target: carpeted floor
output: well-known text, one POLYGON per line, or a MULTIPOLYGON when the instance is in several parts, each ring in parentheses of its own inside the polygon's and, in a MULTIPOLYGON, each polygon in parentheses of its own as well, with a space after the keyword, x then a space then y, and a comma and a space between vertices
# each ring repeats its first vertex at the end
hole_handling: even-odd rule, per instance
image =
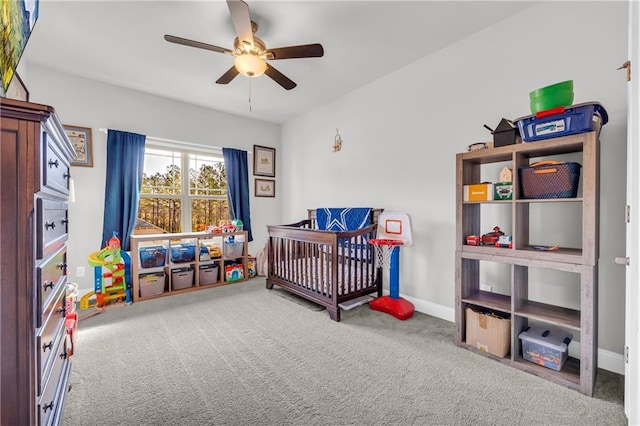
POLYGON ((72 388, 66 404, 62 425, 429 425, 626 425, 623 405, 623 377, 599 369, 595 395, 591 398, 455 346, 455 325, 420 313, 404 322, 364 306, 343 312, 340 324, 330 320, 326 311, 278 291, 265 290, 263 277, 246 282, 117 307, 80 322, 79 339, 71 373, 72 388))

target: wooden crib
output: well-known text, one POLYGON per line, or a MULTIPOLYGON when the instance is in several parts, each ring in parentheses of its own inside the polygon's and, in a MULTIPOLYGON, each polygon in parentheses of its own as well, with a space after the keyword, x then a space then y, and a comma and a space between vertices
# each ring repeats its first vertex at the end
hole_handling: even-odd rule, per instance
POLYGON ((340 309, 339 304, 371 293, 377 293, 378 297, 382 295, 382 273, 376 268, 374 248, 367 242, 376 237, 377 217, 382 209, 371 209, 371 225, 352 231, 328 231, 316 229, 316 210, 310 210, 308 219, 292 224, 277 226, 268 226, 268 268, 266 286, 270 290, 275 284, 290 292, 327 308, 330 318, 340 322, 340 309))

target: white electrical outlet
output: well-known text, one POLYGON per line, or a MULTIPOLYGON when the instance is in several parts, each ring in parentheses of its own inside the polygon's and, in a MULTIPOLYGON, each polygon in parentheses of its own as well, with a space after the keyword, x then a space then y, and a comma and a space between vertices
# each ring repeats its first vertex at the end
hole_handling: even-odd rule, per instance
POLYGON ((480 289, 481 291, 492 292, 492 286, 484 284, 480 284, 480 289))
POLYGON ((76 269, 76 277, 84 277, 85 275, 85 267, 83 266, 78 266, 76 269))

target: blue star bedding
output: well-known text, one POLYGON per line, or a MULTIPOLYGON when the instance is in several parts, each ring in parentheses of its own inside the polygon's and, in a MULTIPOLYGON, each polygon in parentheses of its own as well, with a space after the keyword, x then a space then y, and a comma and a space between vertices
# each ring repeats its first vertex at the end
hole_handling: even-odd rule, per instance
POLYGON ((371 224, 371 208, 357 207, 359 208, 320 208, 316 209, 316 218, 318 229, 322 230, 339 231, 349 231, 361 229, 371 224))

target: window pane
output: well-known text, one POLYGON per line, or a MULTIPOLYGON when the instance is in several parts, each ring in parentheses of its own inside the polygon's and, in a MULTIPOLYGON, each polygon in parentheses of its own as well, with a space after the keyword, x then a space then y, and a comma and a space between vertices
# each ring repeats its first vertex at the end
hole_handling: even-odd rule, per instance
POLYGON ((158 227, 167 232, 172 233, 182 232, 181 223, 181 201, 178 199, 141 197, 138 213, 138 218, 150 224, 158 227))
POLYGON ((177 195, 181 194, 181 153, 149 148, 145 148, 145 160, 141 192, 143 194, 168 194, 177 195))
POLYGON ((227 200, 203 199, 192 199, 192 231, 196 232, 206 230, 207 225, 219 225, 221 220, 227 220, 229 217, 227 200))
POLYGON ((189 171, 190 175, 189 190, 190 195, 225 196, 227 192, 226 175, 223 160, 215 157, 192 154, 189 157, 189 171))

